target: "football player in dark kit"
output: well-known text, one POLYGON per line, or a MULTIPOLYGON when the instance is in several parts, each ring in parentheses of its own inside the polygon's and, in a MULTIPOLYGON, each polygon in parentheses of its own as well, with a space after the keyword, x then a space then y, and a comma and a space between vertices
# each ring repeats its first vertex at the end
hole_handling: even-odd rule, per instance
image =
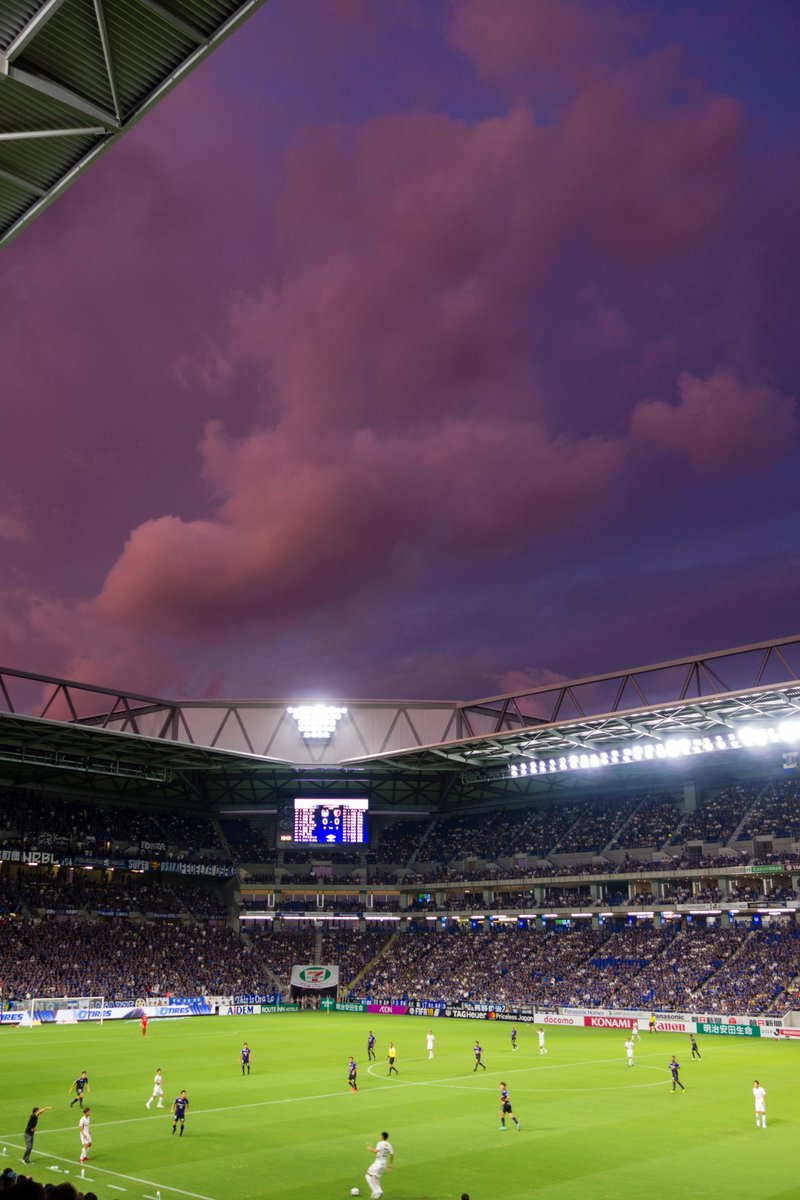
POLYGON ((482 1048, 478 1040, 476 1039, 473 1050, 475 1061, 473 1072, 476 1072, 479 1066, 486 1071, 485 1066, 481 1060, 482 1052, 482 1048))
POLYGON ((672 1080, 672 1092, 674 1093, 677 1085, 683 1093, 685 1089, 679 1078, 680 1065, 676 1060, 675 1056, 672 1056, 669 1064, 672 1080))
POLYGON ((68 1094, 74 1090, 76 1094, 70 1103, 71 1108, 76 1102, 82 1107, 84 1091, 90 1091, 87 1072, 83 1071, 79 1077, 74 1082, 68 1091, 68 1094))
POLYGON ((348 1069, 347 1082, 352 1092, 357 1092, 357 1064, 351 1055, 348 1061, 348 1069))
POLYGON ((506 1127, 505 1120, 506 1115, 510 1116, 516 1126, 518 1131, 521 1131, 521 1125, 514 1115, 510 1101, 509 1095, 505 1081, 501 1081, 500 1086, 500 1101, 501 1105, 500 1116, 500 1127, 501 1131, 505 1131, 506 1127))
POLYGON ((701 1060, 701 1056, 698 1048, 694 1034, 690 1034, 689 1036, 691 1051, 691 1058, 701 1060))
POLYGON ((179 1096, 173 1101, 172 1110, 173 1117, 172 1124, 172 1134, 174 1135, 178 1122, 180 1122, 180 1136, 182 1137, 184 1133, 186 1111, 189 1105, 186 1091, 182 1090, 179 1096))
POLYGON ((241 1061, 241 1067, 242 1075, 250 1075, 250 1065, 251 1051, 247 1043, 245 1042, 240 1053, 241 1061))
POLYGON ((376 1039, 374 1033, 370 1030, 368 1034, 367 1045, 368 1060, 372 1060, 376 1059, 376 1056, 374 1048, 376 1039))

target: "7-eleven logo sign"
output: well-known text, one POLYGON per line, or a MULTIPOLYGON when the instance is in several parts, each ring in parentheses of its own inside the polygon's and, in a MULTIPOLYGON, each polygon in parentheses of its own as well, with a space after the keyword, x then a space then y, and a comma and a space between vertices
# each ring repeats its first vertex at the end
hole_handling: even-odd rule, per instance
POLYGON ((302 969, 299 973, 301 981, 315 987, 323 986, 326 982, 332 978, 332 973, 328 967, 307 967, 302 969))

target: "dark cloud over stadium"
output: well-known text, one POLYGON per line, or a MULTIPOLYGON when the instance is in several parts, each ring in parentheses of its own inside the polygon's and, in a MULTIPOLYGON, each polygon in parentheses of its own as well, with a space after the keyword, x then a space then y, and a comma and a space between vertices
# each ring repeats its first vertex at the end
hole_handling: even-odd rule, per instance
POLYGON ((794 4, 585 4, 575 0, 478 0, 320 4, 296 0, 267 5, 10 245, 1 256, 6 458, 0 512, 5 568, 0 590, 0 639, 4 664, 159 693, 473 696, 796 632, 798 476, 798 98, 795 62, 800 16, 794 4))

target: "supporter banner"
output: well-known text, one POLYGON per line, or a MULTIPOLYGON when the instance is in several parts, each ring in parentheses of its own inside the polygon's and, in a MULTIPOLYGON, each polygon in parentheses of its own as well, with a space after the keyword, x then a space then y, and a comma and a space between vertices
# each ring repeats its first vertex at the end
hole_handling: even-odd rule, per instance
POLYGON ((29 863, 52 864, 60 862, 59 856, 51 852, 29 851, 24 851, 17 849, 10 849, 4 848, 0 850, 0 860, 11 862, 24 862, 29 863))
POLYGON ((338 987, 339 979, 339 967, 335 965, 296 965, 292 967, 291 982, 292 986, 307 989, 328 989, 338 987))
POLYGON ((617 1016, 601 1016, 587 1015, 583 1017, 583 1025, 589 1027, 601 1027, 606 1028, 629 1029, 638 1026, 638 1019, 636 1018, 617 1016))
POLYGON ((387 1004, 383 1005, 377 1004, 366 1004, 366 1012, 373 1014, 396 1015, 405 1015, 408 1011, 408 1005, 402 1004, 387 1004))
POLYGON ((231 878, 235 873, 235 867, 226 865, 198 863, 188 863, 175 861, 150 862, 150 869, 165 872, 193 876, 206 876, 231 878))
POLYGON ((701 1021, 697 1026, 697 1032, 704 1034, 734 1036, 761 1037, 761 1028, 755 1024, 733 1024, 701 1021))
POLYGON ((0 861, 91 867, 106 869, 113 868, 141 871, 157 871, 187 875, 226 878, 233 877, 236 868, 223 864, 191 863, 176 861, 155 861, 147 859, 116 857, 104 857, 84 855, 63 855, 53 852, 0 848, 0 861))
POLYGON ((273 993, 271 994, 251 994, 235 995, 227 1002, 234 1005, 251 1004, 280 1005, 281 1001, 281 993, 273 993))

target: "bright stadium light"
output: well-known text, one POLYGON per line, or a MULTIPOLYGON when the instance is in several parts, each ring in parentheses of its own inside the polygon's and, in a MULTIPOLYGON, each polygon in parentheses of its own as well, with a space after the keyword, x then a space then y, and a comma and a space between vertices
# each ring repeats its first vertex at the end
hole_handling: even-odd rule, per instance
POLYGON ((514 778, 538 777, 565 772, 595 770, 610 766, 636 764, 680 759, 732 750, 757 749, 782 745, 797 745, 800 741, 800 719, 790 719, 773 726, 744 725, 724 733, 699 735, 695 733, 671 736, 660 740, 642 741, 605 750, 583 750, 546 758, 528 758, 509 764, 507 777, 514 778))
POLYGON ((299 733, 305 740, 326 740, 331 738, 341 717, 347 712, 347 708, 329 705, 318 704, 287 707, 287 712, 296 721, 299 733))

